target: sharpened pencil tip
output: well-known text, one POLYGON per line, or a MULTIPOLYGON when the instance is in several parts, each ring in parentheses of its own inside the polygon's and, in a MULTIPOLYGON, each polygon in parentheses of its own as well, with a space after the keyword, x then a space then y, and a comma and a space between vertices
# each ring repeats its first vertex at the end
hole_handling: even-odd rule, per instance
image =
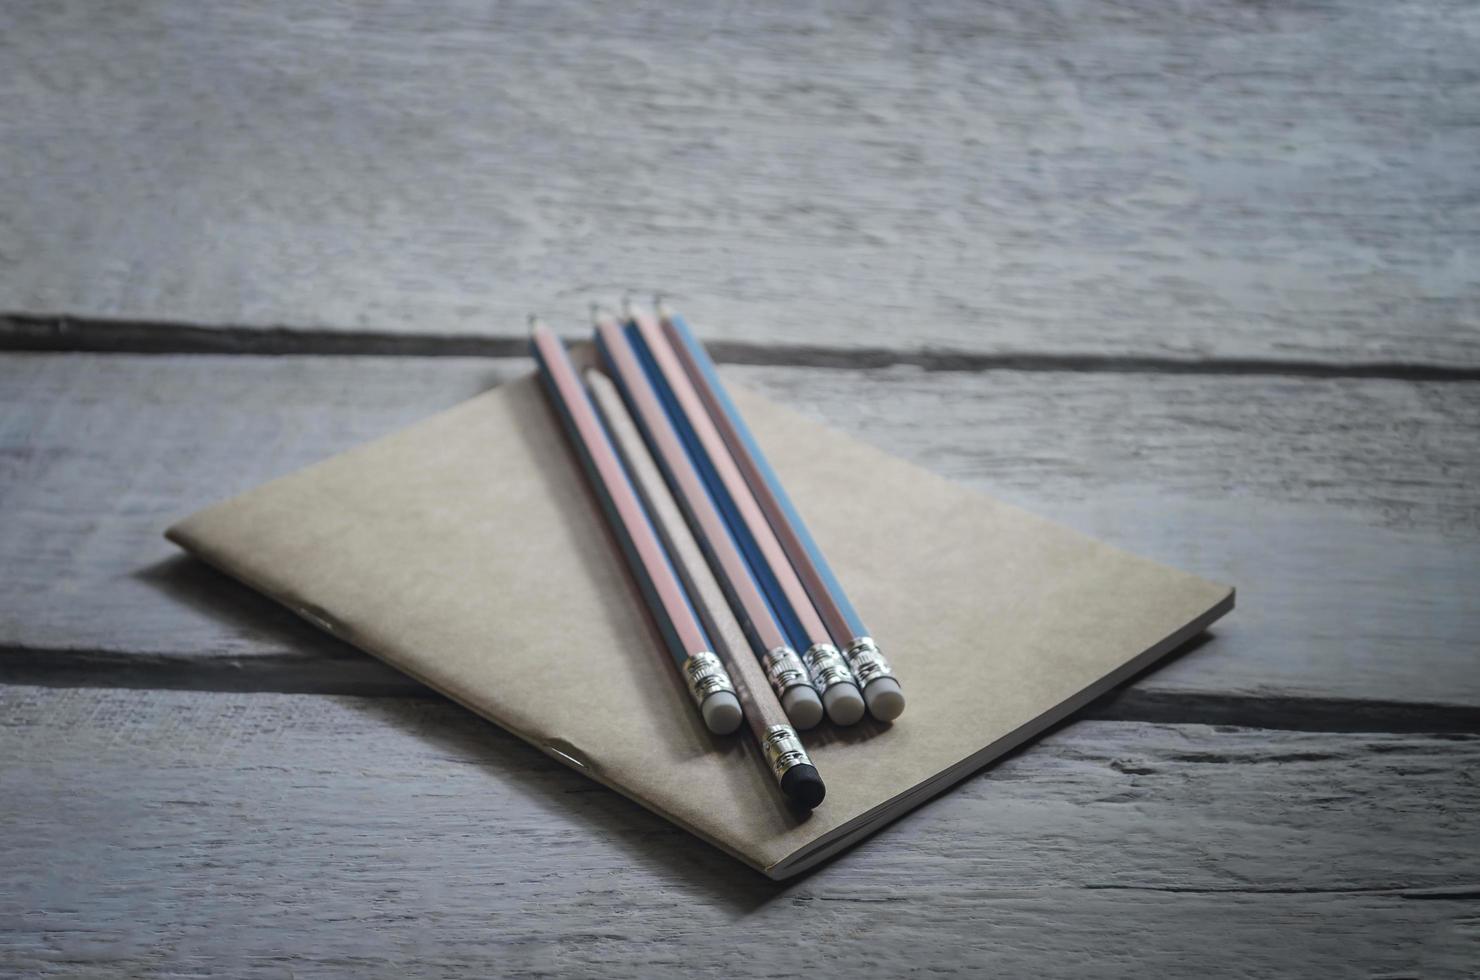
POLYGON ((621 309, 624 319, 630 321, 636 319, 637 313, 637 307, 630 293, 624 295, 621 304, 621 309))
POLYGON ((665 298, 660 292, 653 297, 653 302, 658 318, 663 321, 671 320, 672 316, 672 309, 667 303, 665 298))
POLYGON ((608 309, 596 303, 591 303, 591 320, 593 326, 600 326, 605 323, 617 321, 615 315, 608 309))
POLYGON ((530 332, 533 333, 543 327, 543 322, 538 314, 530 313, 527 318, 527 324, 530 332))

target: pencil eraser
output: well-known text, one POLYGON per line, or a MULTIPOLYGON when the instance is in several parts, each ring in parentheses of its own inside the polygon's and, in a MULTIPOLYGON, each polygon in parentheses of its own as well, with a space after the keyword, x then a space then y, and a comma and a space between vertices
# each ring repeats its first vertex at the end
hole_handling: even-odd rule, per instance
POLYGON ((791 767, 781 778, 780 783, 783 794, 796 806, 809 810, 819 805, 825 797, 825 786, 816 767, 804 763, 791 767))
POLYGON ((890 722, 899 717, 905 708, 905 698, 898 681, 891 677, 879 677, 868 684, 863 691, 869 712, 880 722, 890 722))
POLYGON ((721 735, 731 734, 739 727, 743 719, 743 713, 740 703, 734 694, 726 691, 720 691, 709 696, 700 707, 705 724, 711 732, 721 735))
POLYGON ((822 701, 812 688, 804 686, 796 686, 785 690, 782 699, 782 706, 793 726, 799 730, 808 730, 820 723, 823 717, 824 709, 822 701))
POLYGON ((822 695, 828 717, 836 724, 845 726, 855 724, 863 717, 866 707, 864 699, 856 686, 850 683, 839 683, 831 686, 822 695))

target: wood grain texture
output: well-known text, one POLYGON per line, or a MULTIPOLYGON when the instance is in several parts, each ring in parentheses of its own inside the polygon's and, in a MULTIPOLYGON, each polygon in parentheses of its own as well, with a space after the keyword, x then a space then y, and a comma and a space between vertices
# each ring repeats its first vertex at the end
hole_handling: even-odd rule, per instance
POLYGON ((728 976, 957 974, 1270 976, 1462 976, 1478 953, 1473 909, 1480 791, 1462 772, 1480 763, 1480 740, 1417 736, 1304 734, 1106 723, 1076 724, 965 784, 832 863, 795 882, 774 884, 456 707, 440 701, 0 688, 0 827, 7 886, 0 894, 0 967, 29 976, 689 976, 714 963, 728 976), (775 942, 800 927, 826 943, 775 942))
POLYGON ((853 0, 796 5, 449 3, 209 5, 163 0, 107 8, 62 0, 0 9, 0 146, 0 309, 264 326, 514 334, 530 309, 580 317, 588 299, 628 288, 672 290, 708 334, 730 340, 917 349, 1300 357, 1480 365, 1477 181, 1480 14, 1460 0, 1267 4, 936 2, 882 8, 853 0))
MULTIPOLYGON (((1150 693, 1372 699, 1395 702, 1480 706, 1480 673, 1475 670, 1480 609, 1473 587, 1480 565, 1474 493, 1480 461, 1474 422, 1480 387, 1386 382, 1156 376, 940 375, 731 367, 724 374, 906 458, 1141 553, 1238 586, 1241 607, 1202 645, 1143 679, 1139 689, 1150 693)), ((0 559, 0 646, 43 667, 47 651, 74 651, 69 671, 85 670, 94 651, 134 654, 141 668, 212 657, 216 671, 169 683, 273 688, 407 691, 405 683, 267 601, 180 556, 159 534, 170 522, 199 507, 433 413, 529 367, 524 361, 63 356, 0 356, 0 559), (249 657, 267 657, 279 679, 233 671, 249 657)))

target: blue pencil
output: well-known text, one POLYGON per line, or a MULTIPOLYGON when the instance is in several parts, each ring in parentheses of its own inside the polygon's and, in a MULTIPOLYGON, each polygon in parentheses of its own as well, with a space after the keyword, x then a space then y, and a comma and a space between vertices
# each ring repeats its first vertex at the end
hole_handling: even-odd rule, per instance
POLYGON ((598 348, 653 456, 678 501, 753 646, 753 650, 786 713, 797 727, 805 730, 817 724, 823 716, 824 703, 742 551, 664 405, 661 396, 641 362, 641 358, 616 319, 596 313, 594 320, 598 348))
POLYGON ((756 578, 789 633, 823 700, 829 718, 841 726, 856 723, 866 712, 866 701, 847 661, 836 645, 786 552, 674 350, 655 321, 628 307, 626 336, 644 360, 644 366, 713 498, 717 501, 756 578))
POLYGON ((787 555, 837 646, 843 651, 862 689, 871 714, 882 721, 892 721, 904 711, 904 693, 889 663, 870 634, 718 377, 714 364, 685 321, 658 301, 657 305, 664 336, 676 354, 787 555))

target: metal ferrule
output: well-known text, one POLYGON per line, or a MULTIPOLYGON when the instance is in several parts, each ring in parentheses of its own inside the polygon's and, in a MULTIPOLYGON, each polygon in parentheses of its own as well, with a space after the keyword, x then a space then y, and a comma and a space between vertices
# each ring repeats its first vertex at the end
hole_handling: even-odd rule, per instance
POLYGON ((682 668, 689 691, 697 706, 702 705, 707 698, 719 692, 727 692, 734 693, 735 689, 731 680, 719 657, 712 652, 702 651, 692 655, 684 661, 682 668))
POLYGON ((791 769, 799 765, 812 764, 795 729, 788 725, 775 725, 767 728, 762 741, 762 747, 767 761, 771 767, 778 781, 791 769))
POLYGON ((789 646, 778 646, 770 651, 762 658, 761 662, 765 675, 779 700, 787 689, 799 686, 810 686, 808 675, 799 657, 789 646))
POLYGON ((856 683, 852 672, 843 656, 836 647, 829 643, 820 642, 809 648, 802 658, 807 667, 814 686, 821 692, 837 684, 844 683, 856 683))
POLYGON ((846 656, 854 674, 861 686, 866 686, 879 678, 894 677, 892 667, 871 638, 866 636, 852 638, 846 649, 846 656))

